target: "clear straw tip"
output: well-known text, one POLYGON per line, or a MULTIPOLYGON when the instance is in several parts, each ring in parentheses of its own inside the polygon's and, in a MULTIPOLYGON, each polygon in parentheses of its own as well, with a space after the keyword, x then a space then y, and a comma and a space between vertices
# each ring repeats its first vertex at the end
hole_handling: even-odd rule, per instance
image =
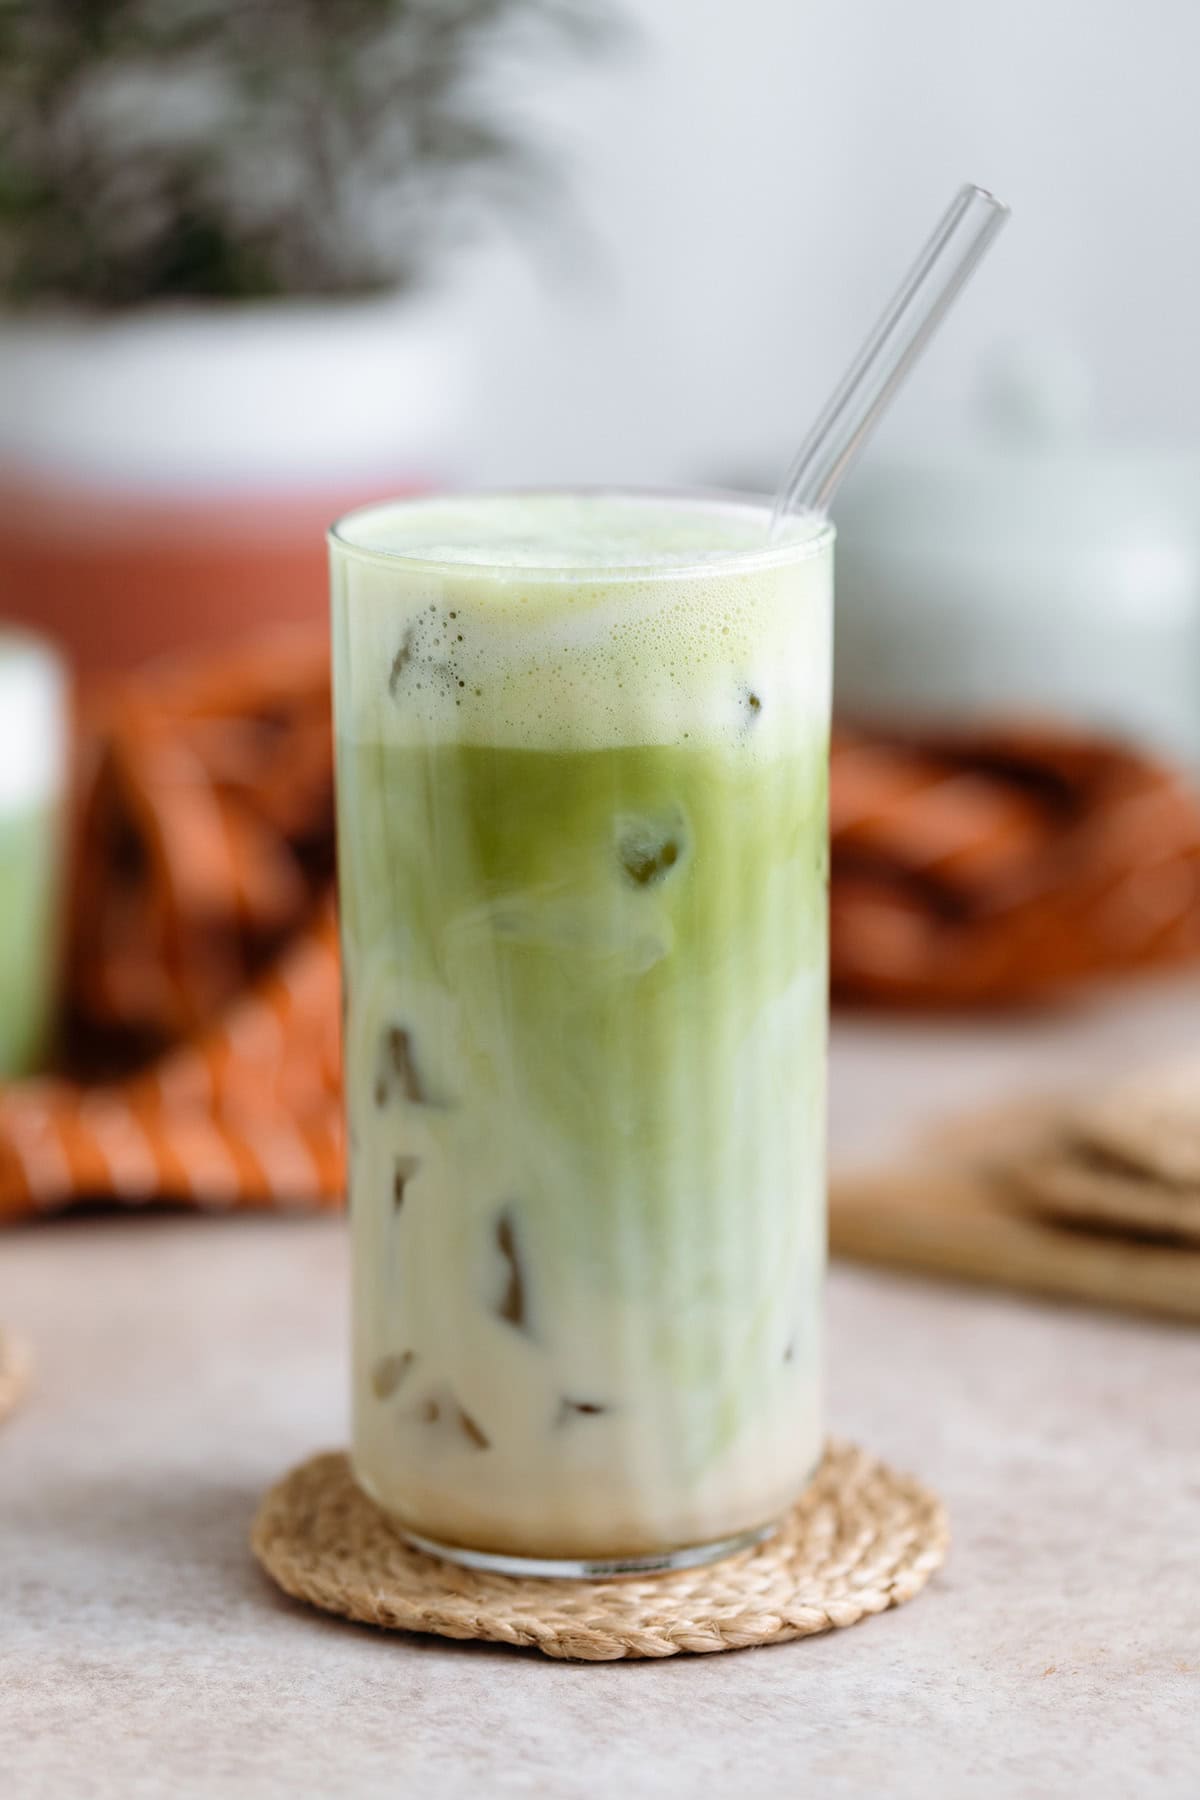
POLYGON ((902 382, 1009 216, 1009 208, 985 189, 969 183, 960 188, 868 340, 802 443, 780 487, 772 517, 771 536, 777 535, 785 520, 798 510, 824 514, 844 476, 902 382))

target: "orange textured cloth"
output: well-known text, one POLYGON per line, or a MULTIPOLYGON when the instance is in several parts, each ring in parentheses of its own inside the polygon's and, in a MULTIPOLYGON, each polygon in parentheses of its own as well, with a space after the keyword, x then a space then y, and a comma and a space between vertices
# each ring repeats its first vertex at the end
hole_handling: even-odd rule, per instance
POLYGON ((1043 724, 996 726, 972 732, 835 732, 831 784, 831 975, 835 998, 915 1007, 1011 1004, 1041 998, 1082 979, 1200 957, 1200 793, 1178 772, 1115 744, 1043 724))
MULTIPOLYGON (((0 1218, 18 1218, 90 1198, 189 1200, 208 1207, 339 1207, 344 1193, 328 656, 322 631, 271 639, 214 659, 152 669, 112 690, 81 731, 78 816, 59 1052, 54 1074, 0 1088, 0 1218)), ((835 996, 896 1004, 958 1004, 1035 997, 1083 976, 1200 955, 1200 802, 1180 777, 1143 758, 1076 735, 1033 729, 922 737, 838 731, 832 761, 832 973, 835 996)))
POLYGON ((333 905, 332 765, 327 651, 319 632, 264 640, 249 650, 196 665, 162 666, 115 688, 83 726, 79 806, 59 1062, 61 1073, 0 1088, 0 1218, 50 1210, 81 1198, 192 1200, 210 1207, 340 1205, 343 1188, 336 928, 333 905))

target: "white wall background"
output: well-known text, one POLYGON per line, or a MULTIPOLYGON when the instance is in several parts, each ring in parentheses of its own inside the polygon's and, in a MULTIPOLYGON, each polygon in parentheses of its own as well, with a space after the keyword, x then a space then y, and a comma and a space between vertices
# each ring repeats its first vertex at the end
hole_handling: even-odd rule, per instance
POLYGON ((592 480, 681 481, 780 465, 957 184, 967 178, 991 187, 1012 204, 1014 219, 879 436, 880 449, 943 436, 959 424, 981 352, 1016 336, 1071 343, 1096 373, 1098 429, 1108 438, 1200 442, 1200 0, 639 0, 624 0, 641 40, 613 59, 543 75, 527 103, 563 151, 575 211, 593 250, 569 263, 499 249, 460 271, 483 369, 464 475, 475 481, 592 480))

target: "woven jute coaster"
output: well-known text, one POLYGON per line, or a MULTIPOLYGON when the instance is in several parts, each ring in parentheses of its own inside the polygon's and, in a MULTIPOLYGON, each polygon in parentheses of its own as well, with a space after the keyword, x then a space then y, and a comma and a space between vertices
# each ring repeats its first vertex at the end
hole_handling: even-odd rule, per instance
POLYGON ((17 1405, 27 1386, 30 1364, 29 1352, 23 1340, 4 1328, 0 1326, 0 1420, 4 1419, 17 1405))
POLYGON ((320 1454, 295 1469, 265 1495, 252 1529, 252 1549, 263 1567, 286 1593, 351 1619, 389 1628, 535 1648, 554 1658, 598 1661, 712 1652, 778 1643, 852 1624, 913 1598, 944 1560, 949 1542, 943 1505, 929 1490, 852 1446, 831 1444, 815 1478, 774 1538, 715 1564, 670 1574, 605 1581, 568 1581, 504 1576, 465 1569, 415 1550, 356 1485, 344 1454, 320 1454))

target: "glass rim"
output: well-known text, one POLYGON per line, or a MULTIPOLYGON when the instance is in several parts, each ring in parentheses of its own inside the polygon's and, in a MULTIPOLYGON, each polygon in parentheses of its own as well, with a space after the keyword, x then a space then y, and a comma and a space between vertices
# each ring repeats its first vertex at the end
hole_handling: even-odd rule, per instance
POLYGON ((699 510, 706 508, 753 514, 769 524, 774 498, 742 491, 701 487, 642 487, 602 484, 535 485, 469 488, 399 496, 367 503, 340 515, 327 529, 326 543, 360 561, 458 579, 511 579, 531 583, 591 578, 601 582, 712 578, 715 573, 751 572, 814 560, 832 544, 837 532, 832 520, 814 513, 795 515, 815 521, 815 528, 801 537, 713 554, 702 561, 689 560, 683 552, 678 562, 539 564, 453 560, 426 557, 364 543, 349 534, 355 522, 380 513, 474 500, 513 501, 544 497, 603 498, 640 502, 670 502, 699 510))

